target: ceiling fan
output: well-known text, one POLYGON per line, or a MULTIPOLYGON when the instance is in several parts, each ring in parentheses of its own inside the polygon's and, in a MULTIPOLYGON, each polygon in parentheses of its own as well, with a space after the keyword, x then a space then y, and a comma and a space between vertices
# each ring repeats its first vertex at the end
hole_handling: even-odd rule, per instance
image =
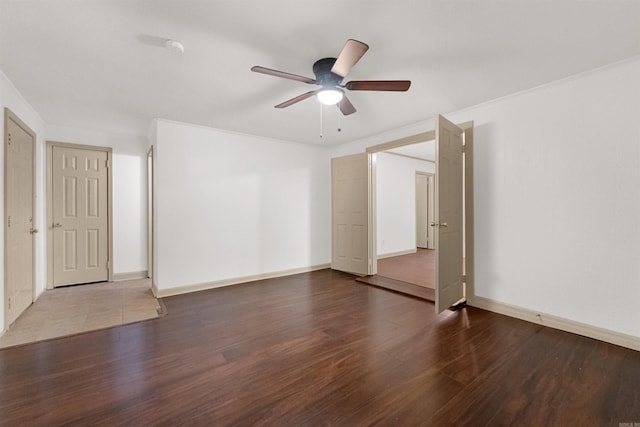
POLYGON ((329 105, 336 105, 345 116, 356 112, 355 108, 346 96, 343 89, 366 91, 407 91, 412 83, 408 80, 362 80, 350 81, 345 84, 340 84, 351 69, 369 49, 369 45, 349 38, 337 58, 324 58, 317 61, 313 64, 313 71, 315 75, 315 79, 259 66, 252 67, 251 71, 320 86, 321 88, 307 92, 276 105, 275 108, 285 108, 315 95, 322 104, 329 105))

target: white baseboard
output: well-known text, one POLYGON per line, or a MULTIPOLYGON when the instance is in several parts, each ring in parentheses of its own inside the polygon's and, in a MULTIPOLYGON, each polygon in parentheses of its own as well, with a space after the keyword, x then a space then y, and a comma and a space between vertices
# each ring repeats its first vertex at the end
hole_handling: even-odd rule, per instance
POLYGON ((377 255, 377 259, 383 259, 398 256, 413 254, 417 253, 417 247, 416 249, 403 251, 396 252, 377 255))
POLYGON ((113 277, 113 281, 120 281, 133 280, 144 279, 148 277, 148 272, 146 271, 140 271, 138 272, 115 273, 114 273, 113 277))
POLYGON ((308 272, 329 268, 331 264, 322 264, 320 265, 293 269, 242 277, 232 278, 217 281, 194 284, 187 285, 166 289, 159 289, 154 282, 152 288, 154 293, 157 298, 167 297, 182 294, 238 284, 260 280, 281 277, 308 272))
POLYGON ((640 337, 625 334, 574 321, 549 314, 543 313, 481 297, 475 296, 468 301, 468 305, 538 324, 576 334, 606 342, 635 350, 640 351, 640 337))

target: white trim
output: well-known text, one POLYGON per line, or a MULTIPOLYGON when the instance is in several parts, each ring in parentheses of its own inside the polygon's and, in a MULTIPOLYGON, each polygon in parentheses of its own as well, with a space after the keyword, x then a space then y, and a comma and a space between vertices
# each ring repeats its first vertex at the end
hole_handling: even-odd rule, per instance
POLYGON ((417 253, 417 248, 415 249, 396 252, 377 255, 377 260, 388 258, 405 255, 413 254, 417 253))
POLYGON ((114 273, 113 278, 113 282, 132 280, 146 279, 148 276, 146 269, 145 271, 132 272, 118 273, 114 273))
POLYGON ((159 289, 155 283, 151 284, 155 297, 160 298, 188 293, 211 289, 261 280, 281 277, 308 272, 330 268, 330 263, 312 266, 274 272, 234 278, 225 279, 217 281, 186 285, 181 286, 168 289, 159 289))
POLYGON ((482 309, 553 328, 617 345, 635 350, 640 351, 640 337, 625 334, 578 322, 564 318, 519 307, 482 297, 474 296, 468 301, 468 305, 482 309))

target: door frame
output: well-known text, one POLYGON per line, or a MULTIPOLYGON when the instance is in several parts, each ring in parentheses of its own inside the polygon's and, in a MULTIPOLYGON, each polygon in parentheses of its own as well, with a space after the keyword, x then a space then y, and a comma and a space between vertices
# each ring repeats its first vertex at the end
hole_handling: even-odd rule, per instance
MULTIPOLYGON (((3 190, 4 216, 4 261, 4 275, 3 279, 4 303, 4 317, 3 322, 5 330, 9 328, 9 307, 8 283, 7 279, 8 275, 7 248, 8 229, 7 188, 8 157, 6 148, 8 141, 8 122, 12 121, 25 131, 32 139, 32 227, 37 230, 36 224, 38 223, 36 218, 37 208, 36 204, 37 176, 36 170, 37 164, 37 136, 35 132, 14 113, 9 108, 4 107, 4 135, 3 139, 4 143, 4 186, 3 190)), ((35 234, 32 234, 33 245, 32 246, 32 304, 35 299, 36 291, 36 251, 35 234)))
POLYGON ((46 200, 47 220, 46 224, 47 236, 47 278, 46 289, 53 289, 53 200, 53 182, 53 148, 57 147, 88 150, 105 152, 107 157, 107 213, 108 217, 107 222, 108 268, 108 282, 113 281, 113 211, 112 213, 113 199, 112 192, 113 188, 112 177, 112 147, 86 145, 55 141, 46 141, 46 200))
POLYGON ((153 285, 154 273, 154 205, 155 201, 154 196, 154 147, 150 146, 147 155, 147 264, 148 262, 147 271, 147 275, 151 280, 153 285))
MULTIPOLYGON (((455 124, 463 130, 464 145, 463 164, 464 175, 463 188, 464 196, 463 200, 464 220, 463 240, 465 261, 464 267, 465 283, 465 296, 468 301, 475 296, 474 267, 474 216, 473 169, 473 121, 455 124)), ((427 141, 434 140, 437 134, 434 129, 365 148, 370 157, 376 153, 404 146, 427 141)), ((370 176, 371 182, 369 186, 370 191, 369 198, 370 202, 369 207, 370 211, 369 216, 374 222, 370 230, 371 257, 372 261, 371 274, 377 274, 377 226, 375 226, 376 211, 375 207, 376 193, 375 185, 376 179, 375 156, 373 156, 374 161, 370 176)))

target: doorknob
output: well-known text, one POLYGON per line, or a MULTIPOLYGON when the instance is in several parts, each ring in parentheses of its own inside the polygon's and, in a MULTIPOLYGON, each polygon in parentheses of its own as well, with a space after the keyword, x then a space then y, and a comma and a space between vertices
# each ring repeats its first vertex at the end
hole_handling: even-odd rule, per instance
POLYGON ((440 223, 436 222, 432 222, 431 225, 431 226, 438 227, 447 227, 447 223, 445 222, 440 223))
POLYGON ((52 227, 55 228, 61 228, 62 226, 63 225, 59 222, 55 223, 54 223, 52 227))
POLYGON ((29 232, 32 234, 36 234, 40 231, 36 228, 31 228, 29 232))

